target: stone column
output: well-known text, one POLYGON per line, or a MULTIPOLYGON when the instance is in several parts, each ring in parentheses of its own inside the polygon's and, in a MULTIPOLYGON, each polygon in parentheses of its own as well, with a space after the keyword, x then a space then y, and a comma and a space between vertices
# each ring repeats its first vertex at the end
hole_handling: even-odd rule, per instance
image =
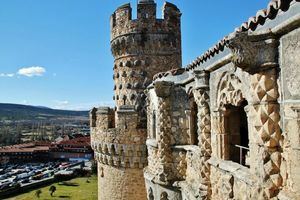
POLYGON ((158 138, 158 147, 159 169, 158 173, 159 179, 162 183, 167 184, 172 180, 172 167, 173 163, 172 162, 171 137, 171 101, 170 97, 171 93, 171 89, 174 84, 170 82, 166 82, 162 81, 163 82, 156 82, 154 86, 156 94, 158 98, 158 131, 159 129, 158 138))
MULTIPOLYGON (((277 73, 275 68, 251 75, 251 89, 252 101, 249 107, 250 111, 250 116, 252 116, 251 130, 253 131, 252 135, 256 141, 254 145, 256 146, 255 151, 251 151, 251 171, 257 174, 262 182, 265 189, 265 194, 267 198, 271 198, 277 195, 279 188, 282 183, 282 178, 280 174, 281 155, 280 150, 281 130, 279 125, 280 119, 280 108, 277 100, 279 96, 277 82, 277 73)), ((251 143, 252 148, 255 147, 251 143)))
POLYGON ((212 145, 211 145, 213 149, 212 152, 212 157, 215 157, 220 159, 227 160, 229 157, 227 145, 228 145, 228 133, 226 133, 225 126, 225 118, 224 111, 220 110, 216 110, 211 113, 212 118, 212 145))
POLYGON ((194 98, 196 103, 198 107, 198 111, 197 115, 198 119, 198 138, 200 150, 201 169, 200 174, 201 172, 201 179, 200 194, 202 195, 202 199, 209 199, 211 194, 210 189, 211 191, 210 184, 210 166, 208 162, 207 162, 211 156, 211 119, 209 101, 209 86, 208 82, 209 78, 209 74, 205 71, 195 71, 195 78, 196 86, 193 92, 194 98))
POLYGON ((250 90, 251 97, 249 103, 250 134, 252 142, 250 144, 250 158, 251 160, 250 171, 258 177, 264 190, 261 198, 265 199, 269 199, 277 195, 282 183, 282 178, 280 174, 281 154, 280 140, 282 139, 281 133, 281 129, 279 124, 280 120, 280 108, 278 102, 279 95, 277 82, 278 78, 278 48, 279 42, 271 32, 260 35, 249 35, 246 33, 238 33, 231 35, 228 39, 228 46, 232 51, 232 61, 236 66, 249 73, 251 77, 250 90))

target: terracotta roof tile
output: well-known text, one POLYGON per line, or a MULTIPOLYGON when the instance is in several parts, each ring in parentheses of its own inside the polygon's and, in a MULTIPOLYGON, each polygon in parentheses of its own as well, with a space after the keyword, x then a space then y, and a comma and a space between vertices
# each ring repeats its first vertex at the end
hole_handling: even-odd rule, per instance
MULTIPOLYGON (((247 22, 242 23, 241 26, 236 28, 234 32, 244 32, 250 30, 255 30, 259 24, 263 25, 267 19, 274 19, 277 15, 279 10, 286 11, 288 10, 292 0, 272 0, 268 5, 267 9, 259 10, 256 14, 255 16, 249 18, 247 22)), ((224 37, 224 38, 219 41, 216 45, 208 50, 194 61, 186 66, 187 72, 191 69, 193 69, 198 65, 209 59, 219 53, 223 51, 227 41, 227 36, 224 37)), ((300 0, 293 0, 296 2, 300 2, 300 0)))

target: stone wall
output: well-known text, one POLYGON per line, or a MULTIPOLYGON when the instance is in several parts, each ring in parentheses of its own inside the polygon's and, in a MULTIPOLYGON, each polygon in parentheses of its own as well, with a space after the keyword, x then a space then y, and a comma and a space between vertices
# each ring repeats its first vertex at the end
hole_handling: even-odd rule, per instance
POLYGON ((158 199, 162 200, 173 199, 195 200, 204 199, 224 200, 229 199, 276 199, 283 200, 300 198, 299 154, 300 140, 300 93, 299 89, 300 41, 300 3, 296 0, 272 0, 267 9, 258 12, 255 17, 251 18, 184 69, 177 69, 181 64, 181 53, 180 12, 177 7, 169 3, 164 4, 164 19, 157 19, 155 1, 138 1, 138 19, 133 20, 130 4, 119 7, 111 17, 111 40, 112 52, 115 58, 114 71, 116 109, 104 108, 94 109, 90 111, 92 144, 99 166, 99 199, 158 199), (156 75, 160 70, 170 70, 156 75))
POLYGON ((300 198, 300 175, 299 171, 300 167, 300 102, 300 92, 299 88, 300 82, 300 56, 300 30, 299 28, 282 37, 280 41, 280 58, 281 74, 280 78, 281 94, 281 109, 282 121, 283 135, 284 139, 282 143, 283 152, 282 157, 281 173, 283 180, 284 192, 280 193, 287 198, 300 198))
POLYGON ((300 168, 299 155, 300 138, 299 134, 300 128, 300 93, 299 89, 300 21, 299 15, 300 5, 297 1, 283 1, 277 0, 270 3, 266 12, 275 14, 264 16, 258 11, 255 23, 251 17, 248 22, 248 27, 244 25, 225 38, 214 47, 198 58, 184 70, 169 71, 156 75, 154 81, 148 88, 148 137, 147 144, 149 164, 144 171, 149 200, 149 193, 156 195, 165 192, 173 198, 186 199, 212 199, 216 200, 231 199, 299 199, 300 178, 298 173, 300 168), (198 144, 191 142, 192 134, 196 124, 198 144), (197 115, 196 121, 192 121, 194 111, 197 115), (161 117, 154 118, 160 122, 155 122, 153 115, 161 117), (191 102, 195 102, 196 106, 192 106, 191 102), (155 131, 156 138, 152 138, 155 131))
POLYGON ((120 167, 120 168, 113 167, 103 164, 98 163, 98 195, 99 199, 104 199, 102 200, 110 199, 114 199, 119 200, 124 199, 137 200, 146 199, 145 185, 145 181, 141 178, 143 175, 143 170, 137 170, 133 168, 124 168, 120 167))
POLYGON ((145 183, 143 177, 143 169, 147 164, 147 154, 145 142, 146 138, 146 129, 141 129, 137 128, 138 122, 137 112, 131 107, 121 107, 116 113, 109 108, 92 109, 90 118, 96 122, 91 124, 95 125, 95 127, 91 127, 91 145, 95 152, 95 158, 98 164, 98 186, 99 199, 140 199, 146 199, 145 183))
MULTIPOLYGON (((174 5, 169 3, 165 3, 164 8, 163 19, 156 19, 156 5, 154 1, 139 1, 137 7, 137 19, 132 19, 132 10, 130 4, 126 4, 118 8, 111 17, 111 50, 114 57, 114 73, 113 77, 115 85, 114 88, 114 98, 116 105, 116 109, 106 108, 93 108, 90 113, 91 137, 91 145, 95 152, 95 158, 98 162, 99 182, 99 199, 128 200, 141 200, 146 199, 146 192, 145 181, 143 175, 143 168, 147 166, 147 150, 146 146, 147 130, 147 119, 146 96, 144 91, 151 82, 155 74, 164 70, 168 70, 181 67, 181 24, 180 20, 181 14, 178 8, 174 5)), ((149 155, 158 157, 159 162, 165 159, 162 151, 157 151, 154 146, 153 152, 149 149, 149 155)), ((152 164, 159 168, 162 175, 165 171, 160 165, 152 164)), ((173 128, 173 132, 178 131, 173 128)), ((185 128, 181 130, 185 133, 185 128)))

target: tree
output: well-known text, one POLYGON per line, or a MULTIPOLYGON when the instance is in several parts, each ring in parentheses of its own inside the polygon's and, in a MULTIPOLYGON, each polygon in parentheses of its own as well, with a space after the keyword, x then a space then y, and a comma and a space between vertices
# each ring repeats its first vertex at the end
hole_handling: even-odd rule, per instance
POLYGON ((91 168, 92 174, 97 174, 97 161, 93 160, 91 161, 92 165, 91 168))
POLYGON ((42 192, 40 189, 36 191, 35 194, 37 198, 40 198, 40 196, 42 192))
POLYGON ((56 190, 56 188, 53 184, 49 189, 51 196, 53 196, 53 194, 56 190))

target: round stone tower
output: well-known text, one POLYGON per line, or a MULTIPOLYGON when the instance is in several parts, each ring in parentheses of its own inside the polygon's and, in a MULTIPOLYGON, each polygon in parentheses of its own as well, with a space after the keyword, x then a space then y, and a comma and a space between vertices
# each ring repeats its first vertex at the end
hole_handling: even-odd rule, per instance
POLYGON ((90 115, 91 137, 91 145, 95 152, 95 158, 98 163, 98 189, 99 199, 104 200, 108 199, 115 200, 140 200, 147 199, 146 195, 145 182, 143 175, 143 168, 147 166, 147 149, 146 145, 147 133, 146 121, 145 96, 144 91, 151 82, 154 75, 160 72, 181 67, 181 35, 180 20, 181 14, 179 10, 175 5, 168 3, 164 3, 163 14, 163 19, 156 19, 156 3, 152 0, 140 0, 137 7, 137 19, 132 19, 132 10, 130 4, 126 4, 118 8, 111 16, 111 50, 114 57, 114 71, 115 93, 114 98, 116 102, 116 108, 112 109, 107 107, 95 108, 91 110, 90 115))
POLYGON ((139 113, 141 127, 145 126, 145 117, 144 101, 145 97, 143 91, 152 81, 153 76, 157 73, 180 67, 181 67, 181 24, 180 22, 181 14, 178 8, 174 5, 166 2, 163 9, 163 19, 156 19, 156 3, 152 0, 140 0, 137 6, 137 19, 132 20, 132 11, 129 3, 118 8, 111 17, 111 47, 112 53, 115 59, 114 64, 114 77, 115 87, 114 85, 115 94, 114 99, 118 108, 123 105, 133 105, 139 113))

